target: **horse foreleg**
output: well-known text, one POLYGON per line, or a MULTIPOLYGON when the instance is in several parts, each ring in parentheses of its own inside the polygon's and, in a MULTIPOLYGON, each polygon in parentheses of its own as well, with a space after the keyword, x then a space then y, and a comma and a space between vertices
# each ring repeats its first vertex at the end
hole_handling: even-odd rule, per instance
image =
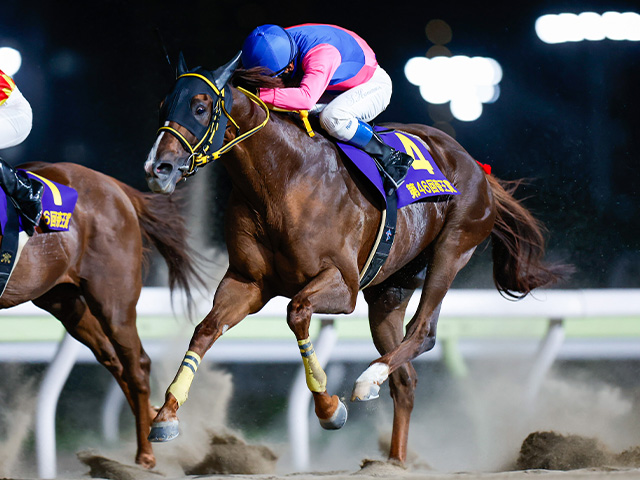
POLYGON ((323 271, 301 290, 291 301, 288 306, 287 319, 288 324, 296 337, 304 365, 307 385, 313 396, 316 414, 322 427, 326 429, 340 429, 347 420, 347 410, 345 406, 336 395, 330 396, 326 389, 327 377, 318 360, 309 337, 309 329, 311 317, 314 311, 320 311, 324 313, 351 313, 355 307, 357 293, 350 290, 345 282, 341 273, 337 268, 332 268, 323 271))
POLYGON ((199 365, 204 355, 217 339, 230 328, 236 325, 249 314, 254 313, 264 306, 267 299, 263 299, 263 292, 254 284, 227 272, 216 292, 213 307, 201 323, 196 327, 190 343, 189 348, 173 381, 166 391, 164 403, 153 421, 151 431, 148 438, 153 442, 164 442, 172 440, 179 435, 179 423, 177 411, 187 399, 189 390, 199 365))

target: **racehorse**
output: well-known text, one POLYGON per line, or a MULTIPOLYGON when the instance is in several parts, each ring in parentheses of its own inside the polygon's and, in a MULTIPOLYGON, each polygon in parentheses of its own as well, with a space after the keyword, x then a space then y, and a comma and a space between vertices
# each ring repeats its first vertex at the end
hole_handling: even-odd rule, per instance
MULTIPOLYGON (((311 314, 347 314, 354 310, 359 287, 359 275, 374 244, 382 216, 381 207, 332 139, 318 130, 312 139, 291 114, 273 113, 249 89, 274 86, 277 79, 237 68, 237 58, 213 72, 200 67, 189 70, 181 55, 175 87, 161 105, 161 128, 144 166, 151 191, 170 195, 178 182, 195 173, 198 167, 219 157, 232 180, 232 190, 226 214, 225 233, 230 265, 215 293, 212 309, 196 328, 181 366, 153 423, 150 436, 151 441, 167 441, 179 435, 177 409, 184 403, 201 358, 218 338, 248 315, 259 311, 273 296, 288 296, 287 322, 298 342, 317 416, 323 428, 338 429, 346 422, 347 410, 337 396, 326 391, 326 375, 317 361, 309 336, 311 314)), ((439 168, 461 194, 414 203, 398 210, 396 238, 386 262, 372 283, 364 289, 373 341, 380 354, 356 381, 351 400, 376 399, 381 384, 389 377, 394 414, 389 460, 404 463, 406 456, 409 424, 417 378, 411 360, 434 347, 440 305, 459 270, 464 267, 479 243, 491 236, 495 285, 500 292, 516 298, 561 279, 567 272, 563 265, 544 263, 545 248, 542 226, 512 195, 512 185, 486 173, 456 141, 439 130, 422 125, 389 124, 385 126, 409 133, 425 142, 439 168), (417 287, 422 287, 419 307, 403 333, 403 319, 411 296, 417 287)))
POLYGON ((151 407, 149 378, 151 361, 143 349, 136 327, 136 305, 141 292, 143 267, 149 243, 155 247, 167 262, 170 288, 181 287, 190 300, 190 284, 201 279, 187 242, 187 230, 174 201, 161 201, 150 193, 142 193, 108 176, 79 165, 67 163, 29 163, 20 167, 41 177, 74 188, 78 193, 78 200, 71 218, 68 231, 39 233, 30 238, 24 247, 0 301, 0 310, 31 301, 57 318, 71 335, 91 349, 97 360, 114 376, 125 395, 135 417, 137 444, 136 462, 150 469, 156 464, 153 450, 147 438, 151 421, 157 412, 151 407))

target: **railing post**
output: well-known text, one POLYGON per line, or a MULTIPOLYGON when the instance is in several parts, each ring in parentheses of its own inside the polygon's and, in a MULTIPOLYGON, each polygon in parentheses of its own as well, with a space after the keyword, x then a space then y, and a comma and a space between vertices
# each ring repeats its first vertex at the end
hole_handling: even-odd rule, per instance
POLYGON ((565 337, 564 322, 564 318, 550 318, 547 332, 539 346, 527 381, 525 393, 525 400, 529 411, 532 411, 537 396, 540 390, 543 381, 556 358, 562 346, 565 337))
POLYGON ((39 391, 37 403, 35 435, 38 476, 43 479, 54 479, 57 473, 56 456, 55 415, 59 396, 75 363, 81 344, 72 337, 67 332, 59 345, 58 349, 52 361, 47 368, 39 391))

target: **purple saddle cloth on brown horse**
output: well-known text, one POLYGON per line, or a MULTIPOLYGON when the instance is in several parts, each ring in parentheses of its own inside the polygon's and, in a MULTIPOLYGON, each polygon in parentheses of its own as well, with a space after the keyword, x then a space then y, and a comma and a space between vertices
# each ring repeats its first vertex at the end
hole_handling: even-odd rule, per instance
MULTIPOLYGON (((403 184, 397 189, 397 209, 428 197, 444 195, 458 195, 459 193, 451 183, 440 171, 426 145, 420 138, 405 132, 377 127, 373 127, 388 145, 413 157, 414 161, 403 184)), ((375 189, 379 192, 382 199, 386 201, 381 174, 374 159, 368 154, 356 147, 342 142, 336 142, 341 149, 364 175, 375 189)))
MULTIPOLYGON (((32 179, 36 180, 44 185, 44 190, 42 199, 43 211, 39 227, 45 232, 69 230, 70 220, 78 199, 78 194, 76 190, 68 186, 57 183, 25 170, 22 170, 32 179)), ((3 235, 7 224, 7 198, 4 190, 0 189, 0 229, 3 235)), ((19 220, 19 230, 23 231, 21 217, 19 220)))

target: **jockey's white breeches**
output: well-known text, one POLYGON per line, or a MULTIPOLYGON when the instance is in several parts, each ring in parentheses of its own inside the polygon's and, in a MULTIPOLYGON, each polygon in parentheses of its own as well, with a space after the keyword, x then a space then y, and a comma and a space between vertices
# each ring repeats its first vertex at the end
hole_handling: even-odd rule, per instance
POLYGON ((32 112, 30 104, 16 87, 4 104, 0 105, 0 149, 8 148, 19 144, 26 139, 30 132, 32 127, 32 112))
POLYGON ((367 122, 372 120, 386 109, 390 102, 392 91, 392 84, 391 79, 385 70, 378 66, 371 79, 338 95, 325 105, 321 104, 329 99, 326 95, 321 98, 320 103, 312 112, 321 110, 319 117, 322 127, 331 135, 341 141, 347 141, 352 139, 358 127, 358 119, 367 122))

